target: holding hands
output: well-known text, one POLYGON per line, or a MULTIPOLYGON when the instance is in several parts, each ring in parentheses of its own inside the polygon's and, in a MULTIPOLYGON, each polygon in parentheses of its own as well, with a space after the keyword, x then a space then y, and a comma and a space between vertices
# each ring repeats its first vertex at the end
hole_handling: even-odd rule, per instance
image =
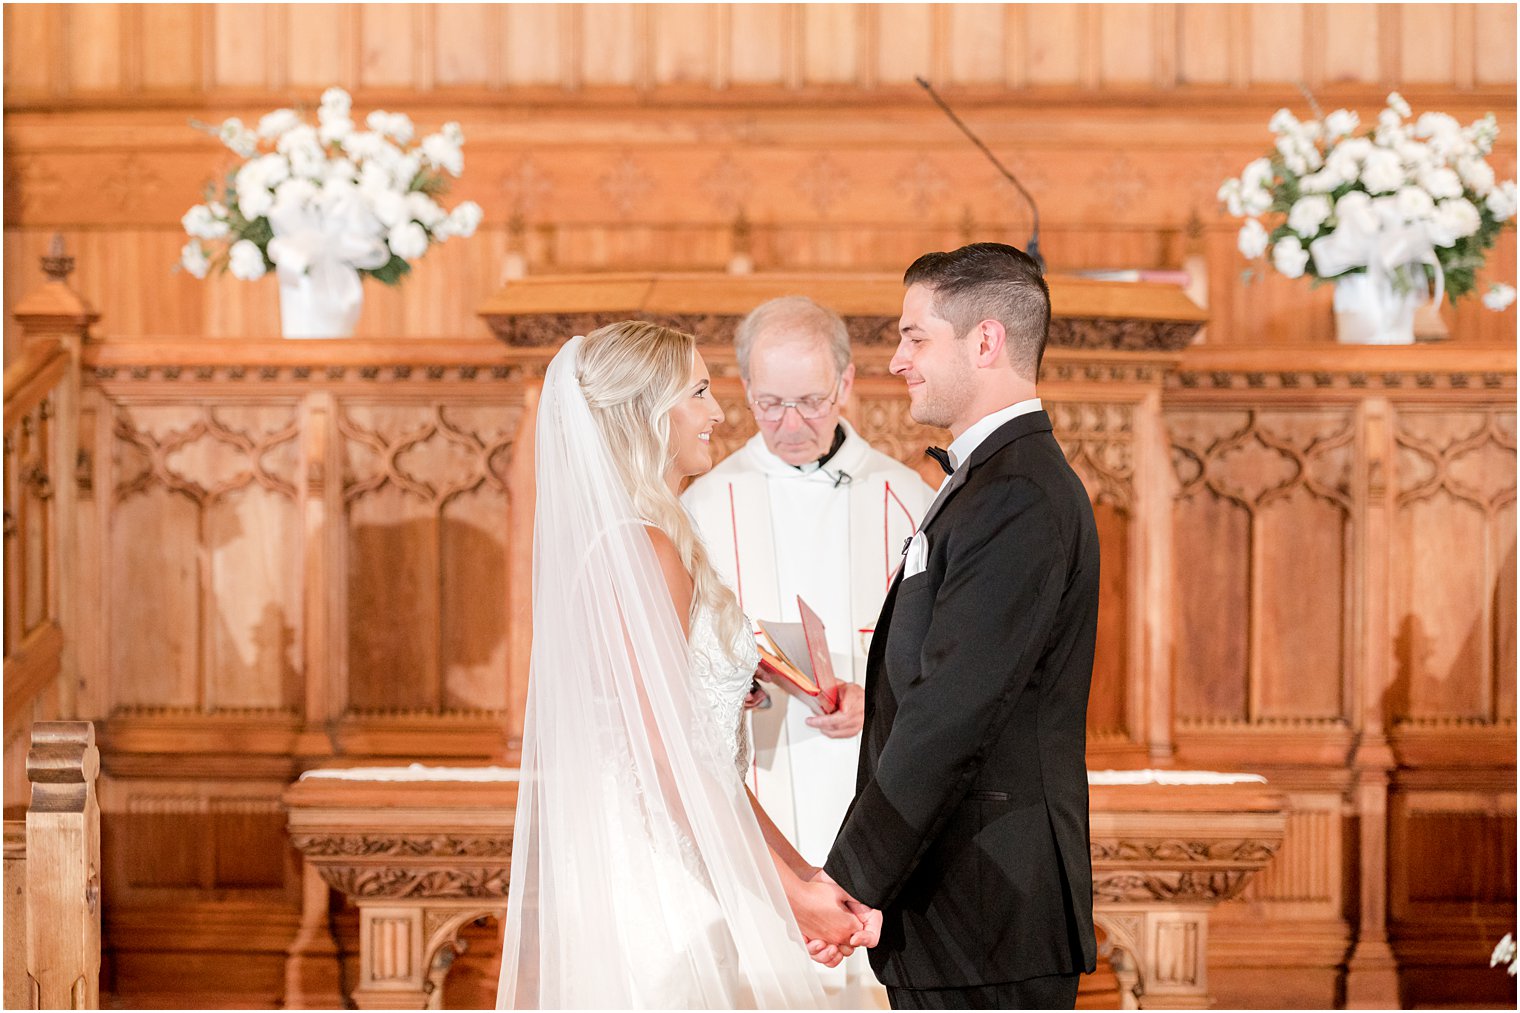
POLYGON ((858 946, 872 947, 879 941, 882 917, 880 912, 857 901, 842 889, 820 868, 796 887, 797 894, 792 900, 792 907, 812 959, 829 967, 835 967, 858 946))

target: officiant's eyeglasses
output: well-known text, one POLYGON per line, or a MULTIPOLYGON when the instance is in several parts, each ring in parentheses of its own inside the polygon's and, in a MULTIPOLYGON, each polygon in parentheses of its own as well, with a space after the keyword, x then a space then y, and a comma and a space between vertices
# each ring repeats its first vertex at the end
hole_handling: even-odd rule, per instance
POLYGON ((757 419, 766 422, 776 422, 782 419, 788 409, 795 409, 803 420, 815 420, 826 416, 838 398, 839 384, 836 383, 833 393, 827 396, 815 395, 795 400, 784 400, 773 398, 752 399, 749 403, 757 419))

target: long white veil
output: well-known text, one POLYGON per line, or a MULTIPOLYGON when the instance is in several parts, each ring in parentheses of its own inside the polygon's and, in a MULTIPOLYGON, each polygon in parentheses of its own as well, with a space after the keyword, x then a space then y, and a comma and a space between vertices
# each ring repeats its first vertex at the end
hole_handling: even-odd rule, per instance
POLYGON ((649 540, 578 384, 578 336, 565 344, 548 367, 537 417, 537 489, 533 573, 533 642, 498 1008, 817 1008, 824 1000, 730 754, 707 728, 681 628, 649 540))

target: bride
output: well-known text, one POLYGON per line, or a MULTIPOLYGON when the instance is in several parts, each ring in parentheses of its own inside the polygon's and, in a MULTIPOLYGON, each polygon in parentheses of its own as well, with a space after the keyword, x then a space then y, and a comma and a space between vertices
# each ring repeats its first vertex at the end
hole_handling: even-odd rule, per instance
POLYGON ((533 640, 498 1008, 817 1008, 825 1000, 807 960, 835 964, 852 946, 874 944, 879 919, 806 864, 769 821, 742 784, 750 759, 741 711, 757 662, 753 639, 734 596, 720 581, 676 496, 682 479, 712 468, 708 437, 722 417, 693 337, 658 325, 627 320, 569 340, 548 367, 537 415, 537 493, 533 574, 533 640))

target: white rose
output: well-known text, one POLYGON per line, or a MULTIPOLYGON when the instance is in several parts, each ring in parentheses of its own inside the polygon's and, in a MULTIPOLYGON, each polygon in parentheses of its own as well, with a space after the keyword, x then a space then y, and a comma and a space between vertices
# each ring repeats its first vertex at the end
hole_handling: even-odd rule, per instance
POLYGON ((225 119, 218 129, 217 135, 224 145, 244 159, 253 157, 257 151, 257 137, 253 131, 246 128, 237 117, 225 119))
POLYGON ((1297 237, 1290 235, 1282 238, 1273 246, 1273 264, 1278 272, 1289 278, 1296 278, 1303 275, 1309 256, 1302 246, 1297 237))
POLYGON ((210 267, 210 261, 205 251, 197 241, 192 240, 182 248, 180 264, 185 271, 197 279, 205 279, 210 267))
POLYGON ((360 161, 364 161, 377 156, 384 145, 384 139, 378 134, 371 131, 357 131, 348 135, 342 142, 343 151, 352 158, 360 161))
POLYGON ((388 190, 371 191, 366 194, 369 200, 375 217, 388 229, 393 229, 410 220, 406 198, 401 193, 387 189, 388 190))
POLYGON ((1380 219, 1373 207, 1373 200, 1363 191, 1351 191, 1339 198, 1335 205, 1335 218, 1340 225, 1349 228, 1355 233, 1370 235, 1377 233, 1380 228, 1380 219))
POLYGON ((318 138, 323 145, 342 144, 352 134, 354 127, 353 121, 345 115, 333 114, 324 116, 325 110, 319 113, 318 138))
POLYGON ((248 163, 243 169, 239 170, 237 179, 241 180, 246 172, 253 170, 255 174, 253 178, 266 187, 272 187, 282 182, 290 177, 290 164, 282 154, 270 153, 248 163))
POLYGON ((237 279, 250 281, 260 279, 266 272, 266 265, 262 254, 256 244, 245 238, 233 244, 229 251, 229 270, 237 279))
POLYGON ((438 231, 441 235, 466 237, 473 235, 482 219, 483 213, 479 205, 472 201, 464 201, 455 207, 439 227, 438 231))
POLYGON ((1332 209, 1329 199, 1323 196, 1302 196, 1290 210, 1287 222, 1289 228, 1305 239, 1310 239, 1317 235, 1321 226, 1330 216, 1332 209))
POLYGON ((1485 203, 1492 216, 1497 220, 1501 222, 1515 216, 1517 206, 1516 181, 1505 181, 1497 186, 1486 198, 1485 203))
POLYGON ((1419 175, 1419 185, 1437 200, 1461 197, 1463 192, 1462 182, 1455 171, 1445 167, 1426 170, 1419 175))
POLYGON ((244 187, 240 181, 237 187, 237 202, 239 211, 247 221, 253 221, 263 216, 272 208, 274 199, 271 190, 260 183, 244 187))
POLYGON ((1460 123, 1453 117, 1448 114, 1437 112, 1425 112, 1417 120, 1413 129, 1417 137, 1443 137, 1451 135, 1459 135, 1462 129, 1460 123))
POLYGON ((1272 248, 1272 264, 1279 274, 1292 278, 1303 278, 1304 268, 1309 262, 1309 253, 1303 247, 1296 236, 1282 236, 1272 248))
POLYGON ((377 110, 370 113, 366 120, 366 124, 372 131, 390 137, 402 145, 410 141, 414 133, 413 124, 405 114, 397 113, 393 114, 382 110, 377 110))
POLYGON ((1238 236, 1237 243, 1239 251, 1245 258, 1254 260, 1260 257, 1265 253, 1268 243, 1268 233, 1257 219, 1253 218, 1247 220, 1240 230, 1238 236))
POLYGON ((1468 157, 1457 161, 1457 172, 1463 182, 1479 196, 1486 196, 1495 186, 1495 173, 1485 159, 1476 157, 1468 157))
POLYGON ((1509 285, 1500 283, 1492 284, 1482 298, 1484 306, 1495 312, 1501 312, 1514 302, 1516 298, 1516 289, 1509 285))
POLYGON ((1280 136, 1276 143, 1276 147, 1281 155, 1285 167, 1296 176, 1302 176, 1311 170, 1308 160, 1302 155, 1300 146, 1289 136, 1280 136))
POLYGON ((419 224, 408 220, 396 226, 389 231, 387 241, 392 253, 404 260, 411 261, 420 256, 426 251, 429 241, 427 234, 419 224))
MULTIPOLYGON (((440 132, 450 143, 461 146, 464 142, 464 137, 459 122, 451 121, 444 124, 440 130, 440 132)), ((1489 118, 1492 122, 1493 117, 1491 113, 1489 118)))
POLYGON ((309 179, 319 179, 325 176, 327 169, 327 162, 326 158, 319 149, 300 147, 293 150, 290 155, 290 167, 293 175, 309 179))
POLYGON ((298 243, 291 243, 288 239, 277 236, 269 241, 267 249, 269 259, 281 270, 298 275, 304 275, 310 265, 310 257, 298 243))
POLYGON ((1360 122, 1357 113, 1343 109, 1338 109, 1328 115, 1324 122, 1326 137, 1331 140, 1353 133, 1358 127, 1360 122))
POLYGON ((1338 167, 1333 161, 1327 161, 1326 166, 1317 172, 1302 177, 1299 182, 1301 192, 1310 194, 1331 192, 1348 181, 1348 177, 1337 171, 1338 167))
POLYGON ((1269 187, 1273 181, 1274 175, 1270 159, 1262 157, 1254 160, 1246 165, 1240 177, 1240 184, 1243 192, 1257 188, 1269 187))
POLYGON ((281 183, 274 189, 274 204, 280 207, 301 207, 314 200, 319 191, 318 186, 309 180, 302 178, 292 178, 281 183))
POLYGON ((1299 126, 1299 122, 1292 112, 1286 108, 1280 108, 1272 117, 1268 125, 1271 132, 1278 135, 1292 134, 1299 126))
POLYGON ((1465 199, 1442 201, 1437 207, 1434 222, 1430 232, 1433 245, 1443 247, 1454 245, 1458 240, 1472 235, 1478 231, 1482 224, 1481 215, 1477 208, 1465 199))
POLYGON ((1246 214, 1251 215, 1260 215, 1271 209, 1273 202, 1273 197, 1267 189, 1258 188, 1242 194, 1243 207, 1246 214))
POLYGON ((1361 180, 1370 193, 1377 194, 1395 191, 1405 183, 1406 175, 1403 164, 1396 152, 1383 148, 1376 148, 1367 155, 1361 174, 1361 180))
POLYGON ((276 151, 288 157, 296 150, 306 150, 321 154, 321 142, 316 129, 309 125, 302 123, 282 135, 276 143, 276 151))
POLYGON ((328 87, 321 97, 320 104, 323 109, 331 109, 340 114, 346 116, 351 108, 351 98, 348 92, 339 87, 328 87))
POLYGON ((329 160, 324 177, 324 182, 335 182, 340 181, 353 182, 356 177, 356 168, 353 162, 346 158, 339 158, 329 160))
POLYGON ((215 213, 212 207, 198 204, 189 209, 182 218, 182 224, 187 234, 198 239, 217 239, 227 236, 230 230, 228 223, 215 213))
POLYGON ((1348 137, 1336 145, 1332 154, 1342 157, 1353 159, 1359 162, 1365 159, 1374 149, 1373 142, 1365 137, 1348 137))
POLYGON ((1393 92, 1388 95, 1387 102, 1388 108, 1403 118, 1408 118, 1411 114, 1411 109, 1408 104, 1398 92, 1393 92))
POLYGON ((1228 178, 1221 184, 1216 194, 1217 199, 1226 206, 1229 214, 1236 217, 1244 216, 1244 210, 1242 205, 1240 180, 1233 178, 1228 178))
POLYGON ((396 187, 404 192, 410 189, 421 168, 421 159, 415 154, 409 154, 396 159, 390 166, 391 177, 396 187))
POLYGON ((1428 218, 1434 213, 1434 201, 1428 192, 1417 186, 1405 186, 1398 191, 1396 196, 1399 213, 1406 222, 1413 222, 1428 218))
POLYGON ((1479 153, 1485 155, 1491 152, 1493 143, 1499 132, 1494 114, 1490 113, 1476 121, 1463 131, 1464 136, 1469 139, 1479 153))
POLYGON ((281 108, 264 115, 259 121, 257 128, 258 136, 265 139, 271 139, 279 137, 287 131, 301 124, 301 118, 293 109, 281 108))
POLYGON ((446 218, 446 212, 430 197, 424 193, 415 191, 407 194, 405 199, 408 213, 413 220, 417 221, 430 231, 446 218))
POLYGON ((443 168, 456 177, 460 175, 463 169, 462 152, 459 144, 440 133, 430 135, 423 139, 421 146, 422 156, 431 165, 443 168))

